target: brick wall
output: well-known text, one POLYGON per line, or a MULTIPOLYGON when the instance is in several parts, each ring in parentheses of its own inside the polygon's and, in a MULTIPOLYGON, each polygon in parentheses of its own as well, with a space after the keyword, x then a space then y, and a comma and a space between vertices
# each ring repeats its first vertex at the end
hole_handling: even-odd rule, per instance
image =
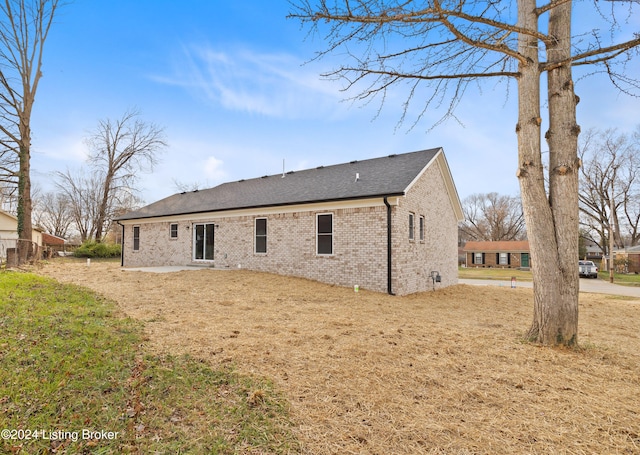
POLYGON ((522 253, 516 253, 508 252, 508 258, 509 264, 499 264, 499 253, 493 252, 484 252, 484 262, 481 264, 474 264, 474 258, 475 252, 470 252, 466 253, 467 257, 467 261, 466 263, 468 267, 479 267, 508 268, 517 268, 521 267, 521 257, 522 253))
POLYGON ((216 267, 249 269, 303 277, 343 286, 359 286, 364 289, 386 292, 386 207, 381 206, 273 214, 256 213, 250 216, 218 217, 212 220, 183 220, 178 222, 178 239, 169 239, 170 222, 140 223, 140 246, 138 251, 133 251, 133 225, 126 225, 124 255, 126 267, 196 264, 192 259, 192 226, 194 222, 215 222, 215 251, 214 262, 216 267), (320 213, 333 213, 333 255, 316 255, 316 216, 320 213), (267 253, 254 253, 254 224, 256 218, 267 218, 267 253))
POLYGON ((442 283, 436 283, 436 288, 457 284, 458 280, 457 220, 455 216, 437 161, 431 165, 410 190, 405 198, 401 198, 399 206, 394 207, 393 226, 393 249, 394 253, 393 272, 393 287, 395 293, 401 295, 433 289, 433 282, 430 277, 430 271, 437 271, 441 274, 442 283), (414 213, 414 240, 409 239, 409 213, 414 213), (424 240, 420 240, 419 225, 420 217, 424 217, 425 223, 424 240))
MULTIPOLYGON (((125 224, 124 265, 130 267, 192 264, 193 222, 215 222, 215 267, 242 268, 303 277, 342 286, 358 285, 363 289, 387 292, 387 209, 379 198, 368 207, 346 208, 332 208, 284 213, 256 212, 246 216, 217 216, 206 219, 182 219, 178 221, 178 238, 170 239, 170 225, 176 221, 140 222, 140 251, 133 251, 133 224, 125 224), (333 255, 316 255, 316 218, 319 213, 333 213, 333 255), (254 224, 256 218, 267 218, 267 253, 254 253, 255 234, 254 224)), ((433 289, 430 271, 438 271, 443 279, 435 288, 457 284, 457 221, 437 163, 435 161, 413 186, 407 196, 399 198, 399 205, 392 207, 392 237, 393 251, 392 286, 394 293, 400 295, 433 289), (409 241, 408 228, 409 212, 415 215, 415 239, 409 241), (420 216, 425 219, 425 239, 420 241, 419 234, 420 216)))

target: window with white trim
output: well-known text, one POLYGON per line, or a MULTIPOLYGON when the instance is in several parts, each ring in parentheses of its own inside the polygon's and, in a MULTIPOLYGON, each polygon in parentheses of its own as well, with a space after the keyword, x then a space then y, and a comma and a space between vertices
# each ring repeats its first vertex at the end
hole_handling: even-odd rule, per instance
POLYGON ((137 252, 140 248, 140 226, 133 226, 133 250, 137 252))
POLYGON ((484 254, 480 252, 481 253, 474 253, 474 259, 473 263, 476 264, 482 264, 484 263, 483 258, 484 254))
POLYGON ((508 253, 499 253, 499 265, 509 265, 509 257, 508 253))
POLYGON ((170 238, 173 239, 177 239, 178 237, 178 224, 176 223, 171 223, 170 226, 170 238))
POLYGON ((317 255, 333 255, 333 214, 328 213, 326 214, 318 214, 316 218, 317 246, 317 255))
POLYGON ((420 241, 424 241, 425 239, 425 218, 424 216, 420 216, 419 219, 419 239, 420 241))
POLYGON ((414 240, 415 236, 415 223, 414 218, 415 220, 415 216, 413 213, 409 213, 409 240, 414 240))
POLYGON ((267 218, 255 218, 255 253, 267 253, 267 218))

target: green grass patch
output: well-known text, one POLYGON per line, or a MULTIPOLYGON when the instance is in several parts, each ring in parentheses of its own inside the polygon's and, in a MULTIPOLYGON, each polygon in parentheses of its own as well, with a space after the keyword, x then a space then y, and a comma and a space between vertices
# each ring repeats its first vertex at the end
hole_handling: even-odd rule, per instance
POLYGON ((80 287, 65 285, 31 274, 16 272, 1 272, 0 280, 0 429, 5 429, 0 440, 0 453, 97 453, 210 453, 214 454, 253 453, 291 453, 299 450, 297 442, 292 435, 286 401, 269 381, 239 375, 230 367, 218 370, 187 356, 154 356, 144 353, 141 348, 142 332, 140 323, 116 316, 114 303, 80 287))
MULTIPOLYGON (((616 284, 630 286, 640 286, 640 275, 632 274, 626 274, 614 273, 614 283, 616 284)), ((608 281, 610 280, 609 272, 600 270, 599 273, 599 278, 608 281)))
POLYGON ((459 278, 474 279, 501 280, 509 281, 514 275, 518 281, 532 281, 532 275, 530 271, 518 270, 519 269, 496 268, 464 267, 459 267, 459 278))

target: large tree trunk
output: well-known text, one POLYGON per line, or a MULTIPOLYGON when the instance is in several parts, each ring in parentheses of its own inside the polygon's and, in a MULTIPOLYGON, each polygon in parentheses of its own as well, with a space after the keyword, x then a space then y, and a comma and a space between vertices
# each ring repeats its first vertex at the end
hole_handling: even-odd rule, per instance
MULTIPOLYGON (((578 340, 578 306, 579 276, 577 264, 579 257, 579 215, 578 186, 580 161, 577 154, 579 127, 576 120, 576 110, 577 98, 575 94, 570 63, 565 63, 548 71, 549 130, 546 135, 549 147, 549 185, 550 203, 554 220, 557 243, 557 258, 558 268, 555 272, 559 282, 558 296, 555 306, 556 316, 552 327, 538 337, 547 340, 554 335, 558 344, 575 345, 578 340)), ((548 48, 548 62, 568 62, 571 57, 571 18, 572 2, 567 2, 552 9, 549 14, 549 34, 556 39, 548 48)))
POLYGON ((100 203, 96 225, 95 241, 98 243, 102 242, 104 225, 105 225, 107 209, 109 202, 110 192, 113 179, 113 173, 110 167, 106 175, 102 190, 102 198, 100 203))
MULTIPOLYGON (((578 298, 578 190, 577 127, 575 119, 575 102, 570 64, 561 65, 549 72, 548 83, 549 122, 550 128, 548 133, 550 174, 548 197, 545 190, 540 138, 540 71, 538 67, 538 42, 525 34, 520 34, 518 50, 527 56, 529 62, 520 65, 518 143, 520 167, 518 173, 528 234, 532 253, 532 268, 534 284, 534 318, 528 336, 531 340, 550 345, 559 344, 570 345, 577 344, 578 298)), ((549 61, 558 61, 570 55, 570 26, 571 4, 567 3, 553 9, 550 15, 549 31, 557 38, 549 51, 549 61)), ((535 0, 519 0, 519 24, 528 30, 537 31, 537 18, 535 0)))
MULTIPOLYGON (((25 263, 32 258, 34 253, 32 229, 32 206, 31 193, 30 170, 30 148, 20 143, 18 187, 18 198, 17 215, 18 221, 17 229, 18 233, 17 254, 18 264, 20 265, 25 263)), ((30 135, 27 129, 26 135, 27 145, 30 141, 30 135)), ((21 130, 26 128, 21 127, 21 130)))

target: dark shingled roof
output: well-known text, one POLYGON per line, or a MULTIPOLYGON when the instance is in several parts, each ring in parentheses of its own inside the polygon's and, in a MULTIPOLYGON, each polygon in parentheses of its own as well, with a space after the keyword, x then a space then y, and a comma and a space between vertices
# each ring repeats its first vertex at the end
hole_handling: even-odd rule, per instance
POLYGON ((210 189, 175 194, 166 198, 121 216, 116 220, 127 220, 185 214, 231 210, 236 209, 266 207, 318 202, 334 201, 402 195, 413 181, 434 158, 442 148, 432 149, 342 164, 286 173, 284 178, 280 174, 222 184, 210 189), (355 174, 360 174, 357 182, 355 174))

